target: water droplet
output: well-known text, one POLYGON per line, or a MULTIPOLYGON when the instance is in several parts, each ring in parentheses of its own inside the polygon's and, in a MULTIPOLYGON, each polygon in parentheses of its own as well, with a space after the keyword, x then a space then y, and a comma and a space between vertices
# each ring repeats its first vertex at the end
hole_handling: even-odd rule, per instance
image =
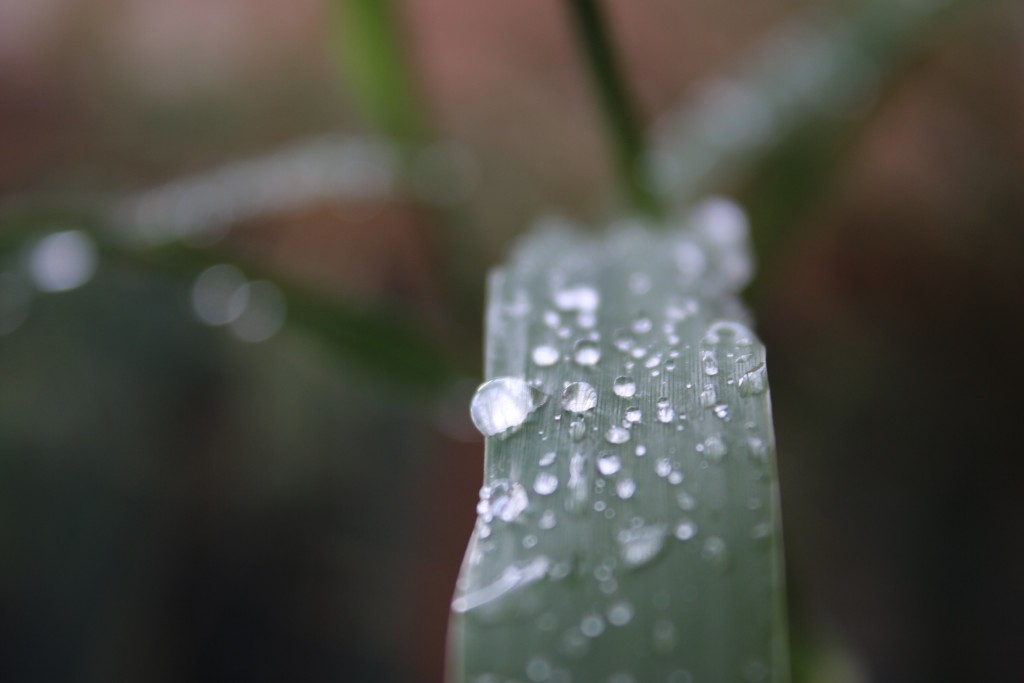
POLYGON ((628 286, 631 292, 636 295, 641 295, 647 293, 651 287, 651 279, 646 273, 638 272, 630 274, 628 281, 628 286))
POLYGON ((637 445, 635 451, 636 456, 640 457, 644 456, 647 452, 646 446, 642 445, 637 445))
POLYGON ((621 460, 617 455, 609 453, 601 454, 597 461, 598 470, 605 476, 610 476, 616 474, 621 468, 621 460))
POLYGON ((548 310, 543 315, 543 321, 546 326, 551 329, 557 329, 561 324, 561 317, 556 311, 548 310))
POLYGON ((682 483, 684 479, 684 473, 678 470, 673 470, 668 476, 668 480, 670 484, 674 485, 678 485, 682 483))
POLYGON ((522 538, 522 546, 526 549, 531 549, 537 545, 538 541, 538 537, 532 534, 528 534, 522 538))
POLYGON ((472 421, 479 431, 486 436, 501 434, 518 427, 523 424, 531 413, 544 403, 547 397, 531 387, 523 379, 512 377, 501 377, 486 382, 478 388, 472 399, 470 410, 472 421))
POLYGON ((632 398, 636 393, 636 386, 635 382, 631 377, 625 376, 620 376, 615 379, 613 385, 613 392, 618 396, 624 398, 632 398))
POLYGON ((542 472, 537 475, 534 484, 534 491, 540 495, 545 496, 552 494, 556 491, 559 483, 557 476, 549 472, 542 472))
POLYGON ((684 541, 692 539, 697 534, 697 525, 692 520, 684 519, 677 524, 674 534, 677 539, 684 541))
POLYGON ((718 374, 719 370, 716 356, 714 351, 710 350, 702 350, 701 361, 703 373, 709 376, 713 376, 718 374))
POLYGON ((600 347, 597 342, 587 339, 583 339, 576 342, 573 352, 573 358, 576 363, 583 366, 595 366, 600 359, 601 355, 600 347))
POLYGON ((534 657, 528 661, 525 669, 527 677, 534 683, 546 683, 550 678, 552 671, 552 666, 547 660, 541 657, 534 657))
POLYGON ((757 437, 750 437, 748 440, 748 445, 751 457, 759 461, 766 461, 768 458, 768 449, 764 441, 757 437))
POLYGON ((553 297, 556 307, 562 310, 587 311, 594 311, 598 308, 600 301, 599 293, 594 288, 584 285, 580 285, 562 289, 556 292, 553 297))
POLYGON ((673 406, 668 398, 663 397, 657 400, 657 418, 659 422, 665 423, 669 423, 674 420, 676 415, 673 406))
POLYGON ((548 367, 558 362, 560 355, 557 349, 553 346, 545 344, 533 348, 532 355, 533 362, 540 367, 548 367))
POLYGON ((720 461, 727 453, 727 448, 723 440, 718 435, 711 435, 704 442, 704 451, 707 456, 716 461, 720 461))
POLYGON ((548 466, 554 463, 556 458, 556 453, 553 451, 543 454, 538 461, 541 467, 548 466))
POLYGON ((98 259, 96 246, 92 238, 86 233, 80 230, 70 230, 50 234, 39 241, 32 249, 28 256, 28 272, 32 281, 39 290, 45 292, 60 292, 74 289, 87 283, 94 275, 98 259))
POLYGON ((635 406, 631 406, 626 409, 625 416, 626 423, 635 424, 641 422, 642 417, 642 413, 639 407, 635 406))
POLYGON ((680 491, 677 496, 677 501, 680 508, 687 511, 690 511, 696 508, 697 504, 696 500, 692 495, 685 491, 680 491))
POLYGON ((609 443, 616 444, 621 444, 627 442, 630 438, 630 434, 628 430, 619 426, 612 426, 605 432, 605 438, 609 443))
POLYGON ((564 409, 570 412, 578 414, 583 413, 592 409, 596 406, 597 400, 597 392, 592 385, 586 382, 575 382, 566 386, 561 397, 561 402, 564 409))
POLYGON ((631 327, 632 331, 637 334, 647 334, 652 330, 653 326, 651 319, 644 314, 632 321, 631 327))
POLYGON ((656 473, 658 476, 663 478, 668 476, 672 472, 673 468, 671 462, 666 458, 661 458, 656 461, 655 468, 656 473))
POLYGON ((624 478, 618 482, 616 486, 616 492, 619 498, 625 500, 631 498, 634 494, 636 490, 636 484, 632 478, 624 478))
POLYGON ((567 506, 572 512, 580 513, 585 510, 589 501, 591 472, 592 465, 589 460, 584 454, 576 453, 571 457, 569 465, 569 477, 567 483, 569 494, 567 501, 567 506))
POLYGON ((629 623, 632 619, 634 615, 634 606, 628 601, 623 600, 612 604, 607 611, 608 622, 614 626, 620 627, 629 623))
POLYGON ((624 329, 619 329, 614 333, 613 340, 614 347, 623 352, 629 352, 635 344, 635 341, 630 332, 624 329))
POLYGON ((707 384, 701 392, 699 397, 699 401, 702 407, 710 408, 717 402, 717 394, 715 386, 712 384, 707 384))
POLYGON ((723 571, 728 568, 730 559, 727 545, 724 540, 717 536, 713 536, 706 539, 703 546, 701 554, 703 558, 709 562, 716 570, 723 571))
POLYGON ((657 557, 664 546, 666 530, 664 525, 650 525, 621 531, 618 536, 620 547, 620 555, 623 561, 627 566, 635 568, 647 564, 657 557))
POLYGON ((597 320, 596 313, 592 311, 580 311, 577 315, 577 325, 582 329, 592 329, 596 324, 597 320))
POLYGON ((601 635, 605 629, 604 621, 601 616, 595 613, 591 613, 583 617, 580 624, 580 631, 586 636, 590 638, 595 638, 601 635))
POLYGON ((713 409, 715 416, 724 421, 729 420, 730 414, 728 405, 724 404, 716 404, 713 409))
POLYGON ((529 502, 526 491, 521 484, 504 479, 498 479, 488 486, 483 487, 480 492, 480 500, 477 506, 478 513, 487 523, 496 518, 506 522, 514 522, 527 507, 529 502))
POLYGON ((657 621, 653 626, 654 646, 657 651, 663 653, 671 652, 675 647, 675 628, 672 622, 663 619, 657 621))
POLYGON ((644 364, 646 368, 651 369, 655 368, 660 365, 663 357, 659 354, 654 354, 646 360, 644 364))
POLYGON ((766 369, 764 363, 742 375, 737 382, 739 392, 741 396, 752 396, 764 393, 767 388, 766 369))
POLYGON ((543 530, 549 530, 555 527, 557 523, 557 518, 552 510, 546 510, 541 516, 538 521, 539 528, 543 530))
POLYGON ((569 426, 569 431, 570 437, 575 443, 580 441, 586 436, 586 423, 581 419, 574 419, 569 426))

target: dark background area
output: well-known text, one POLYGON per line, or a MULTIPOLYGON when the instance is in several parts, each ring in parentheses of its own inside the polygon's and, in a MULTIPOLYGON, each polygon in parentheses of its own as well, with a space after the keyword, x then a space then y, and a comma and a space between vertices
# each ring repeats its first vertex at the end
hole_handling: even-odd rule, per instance
MULTIPOLYGON (((597 223, 614 204, 614 179, 597 109, 562 6, 550 1, 409 0, 402 7, 408 52, 432 134, 453 144, 466 174, 456 201, 428 207, 411 196, 321 199, 239 221, 218 247, 222 255, 362 310, 404 317, 456 361, 444 391, 411 390, 401 372, 368 366, 337 342, 288 324, 270 340, 253 345, 198 322, 190 304, 191 278, 146 263, 101 257, 95 278, 74 292, 33 294, 25 321, 3 325, 12 304, 0 303, 0 681, 441 681, 448 602, 474 516, 483 449, 465 410, 478 373, 484 274, 538 215, 553 208, 597 223)), ((760 266, 749 300, 768 350, 777 429, 796 673, 802 683, 925 683, 1020 680, 1024 654, 1024 400, 1024 4, 992 0, 924 29, 842 126, 820 126, 721 187, 748 205, 760 266)), ((70 206, 129 193, 327 132, 371 133, 346 85, 321 2, 313 0, 6 0, 0 8, 0 273, 19 273, 37 232, 91 227, 70 206)), ((706 79, 734 68, 781 20, 816 8, 810 1, 612 0, 606 4, 642 119, 651 124, 706 79)))

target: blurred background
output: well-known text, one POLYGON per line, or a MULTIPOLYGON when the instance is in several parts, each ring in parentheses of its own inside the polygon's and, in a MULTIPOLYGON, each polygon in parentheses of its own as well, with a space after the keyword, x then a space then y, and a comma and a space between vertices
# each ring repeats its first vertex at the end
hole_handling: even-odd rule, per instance
MULTIPOLYGON (((467 418, 468 398, 479 379, 484 276, 537 217, 555 210, 596 226, 619 206, 607 136, 565 7, 558 2, 234 0, 0 0, 0 681, 324 681, 441 683, 448 602, 474 517, 483 445, 467 418), (401 31, 387 33, 389 6, 401 31)), ((827 2, 784 0, 609 0, 604 4, 639 117, 651 134, 657 183, 680 202, 714 191, 736 197, 749 212, 760 271, 747 296, 768 349, 778 441, 797 683, 1024 681, 1024 454, 1020 426, 1024 370, 1024 5, 1014 0, 827 2)))

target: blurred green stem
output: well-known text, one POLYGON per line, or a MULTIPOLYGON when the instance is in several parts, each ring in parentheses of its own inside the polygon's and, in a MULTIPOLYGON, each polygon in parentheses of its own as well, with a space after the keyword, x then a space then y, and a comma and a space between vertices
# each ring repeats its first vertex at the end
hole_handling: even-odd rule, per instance
POLYGON ((422 108, 417 105, 414 80, 408 68, 409 60, 406 54, 406 41, 400 22, 400 14, 397 0, 329 0, 333 36, 351 91, 367 118, 382 133, 408 148, 418 146, 426 136, 422 108))
POLYGON ((635 113, 624 83, 604 17, 597 0, 568 0, 570 9, 593 82, 598 92, 614 154, 618 175, 633 209, 648 216, 656 217, 662 213, 662 208, 650 185, 644 153, 644 139, 640 132, 635 113))

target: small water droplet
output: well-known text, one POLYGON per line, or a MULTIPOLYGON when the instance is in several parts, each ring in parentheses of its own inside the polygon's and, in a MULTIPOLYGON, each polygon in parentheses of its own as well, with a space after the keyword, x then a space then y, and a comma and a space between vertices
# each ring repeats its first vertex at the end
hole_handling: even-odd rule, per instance
POLYGON ((640 457, 644 456, 647 452, 646 446, 642 445, 637 445, 635 451, 636 456, 640 457))
POLYGON ((669 423, 675 419, 676 414, 671 402, 668 398, 664 397, 657 400, 657 418, 659 422, 665 423, 669 423))
POLYGON ((596 317, 596 313, 592 311, 580 311, 577 315, 577 325, 582 329, 592 329, 596 324, 597 319, 596 317))
POLYGON ((677 524, 674 534, 677 539, 684 541, 692 539, 697 534, 697 525, 692 520, 684 519, 677 524))
POLYGON ((748 445, 751 457, 756 460, 764 462, 768 459, 768 449, 764 441, 757 437, 750 437, 748 440, 748 445))
POLYGON ((724 540, 717 536, 713 536, 706 539, 702 548, 701 555, 706 560, 716 569, 720 571, 725 571, 728 567, 730 559, 727 545, 724 540))
POLYGON ((633 348, 635 341, 629 330, 623 329, 619 329, 614 333, 613 340, 614 347, 623 352, 628 352, 633 348))
POLYGON ((716 461, 720 461, 727 453, 727 448, 723 440, 718 435, 711 435, 704 442, 704 451, 707 456, 716 461))
POLYGON ((655 468, 656 474, 660 477, 665 478, 672 472, 673 468, 669 459, 665 458, 661 458, 656 461, 655 468))
POLYGON ((601 352, 600 347, 596 341, 585 339, 581 339, 574 344, 573 357, 574 361, 578 364, 587 367, 596 365, 601 356, 601 352))
POLYGON ((605 623, 601 616, 595 613, 591 613, 583 617, 580 624, 580 631, 586 636, 590 638, 595 638, 601 635, 605 629, 605 623))
POLYGON ((561 402, 564 409, 570 412, 578 414, 586 412, 594 408, 597 403, 597 392, 592 385, 586 382, 573 382, 565 387, 561 397, 561 402))
POLYGON ((32 249, 28 256, 28 275, 39 290, 45 292, 63 292, 82 286, 92 278, 96 270, 98 258, 98 251, 95 243, 90 235, 79 229, 53 233, 41 239, 32 249))
POLYGON ((553 346, 545 344, 534 348, 532 352, 532 359, 535 364, 541 367, 548 367, 554 365, 559 359, 560 355, 557 349, 553 346))
POLYGON ((528 416, 546 401, 547 397, 528 385, 523 379, 512 377, 501 377, 486 382, 478 388, 472 399, 470 408, 471 418, 478 430, 486 436, 494 436, 516 428, 525 422, 528 416))
POLYGON ((581 311, 594 311, 598 308, 600 301, 599 293, 592 287, 585 285, 579 285, 561 289, 554 293, 553 298, 556 307, 562 310, 581 311))
POLYGON ((556 312, 548 309, 543 315, 543 321, 546 326, 551 329, 557 329, 561 324, 561 316, 556 312))
POLYGON ((654 354, 646 360, 644 364, 646 368, 651 369, 655 368, 659 366, 662 360, 662 356, 659 354, 654 354))
POLYGON ((529 534, 524 536, 522 540, 522 546, 526 549, 531 549, 537 545, 538 541, 537 535, 529 534))
POLYGON ((678 470, 674 470, 669 474, 668 479, 669 483, 673 485, 678 485, 682 483, 684 479, 684 474, 678 470))
POLYGON ((607 613, 608 622, 614 626, 620 627, 629 623, 632 619, 634 615, 634 606, 628 601, 623 600, 614 603, 608 608, 607 613))
POLYGON ((701 361, 703 373, 709 376, 717 375, 719 371, 717 359, 714 351, 710 350, 702 350, 701 361))
POLYGON ((707 384, 701 392, 699 397, 699 401, 702 407, 709 408, 713 407, 717 400, 717 394, 715 386, 712 384, 707 384))
POLYGON ((549 530, 555 527, 557 523, 557 518, 552 510, 546 510, 541 516, 538 521, 539 528, 543 530, 549 530))
POLYGON ((647 334, 652 330, 653 326, 651 319, 645 315, 641 315, 632 322, 631 327, 632 331, 636 334, 647 334))
POLYGON ((576 453, 571 457, 569 465, 569 477, 566 485, 569 491, 569 496, 566 503, 571 512, 580 513, 584 511, 589 501, 591 476, 590 471, 593 466, 588 458, 583 453, 576 453))
POLYGON ((496 518, 506 522, 514 522, 527 507, 529 502, 526 491, 521 484, 504 479, 498 479, 488 486, 483 487, 480 492, 480 500, 477 506, 478 513, 487 523, 496 518))
POLYGON ((696 500, 692 495, 685 491, 680 491, 677 496, 677 501, 680 508, 687 511, 690 511, 696 508, 697 504, 696 500))
POLYGON ((613 392, 618 396, 624 398, 632 398, 636 393, 636 384, 632 377, 625 376, 620 376, 615 379, 613 385, 613 392))
POLYGON ((574 419, 569 426, 569 430, 570 438, 575 442, 579 442, 585 437, 586 431, 586 423, 581 419, 574 419))
POLYGON ((625 500, 631 498, 634 494, 636 490, 636 484, 632 478, 624 478, 618 482, 616 486, 616 492, 619 498, 625 500))
POLYGON ((527 676, 532 683, 548 683, 552 672, 552 666, 547 660, 541 657, 535 657, 530 659, 527 663, 525 671, 527 676))
POLYGON ((621 470, 621 460, 616 454, 606 453, 599 456, 597 463, 598 469, 604 476, 610 476, 615 474, 621 470))
POLYGON ((629 529, 619 532, 618 537, 620 548, 620 555, 624 563, 628 566, 634 568, 647 564, 657 557, 664 546, 666 530, 664 525, 650 525, 633 529, 629 529))
POLYGON ((626 408, 625 417, 626 422, 632 424, 640 423, 642 419, 642 413, 639 407, 635 406, 626 408))
POLYGON ((554 463, 556 458, 556 454, 553 450, 541 456, 538 462, 540 466, 545 467, 550 465, 554 463))
POLYGON ((610 427, 605 434, 605 438, 609 443, 616 444, 621 444, 627 442, 630 438, 630 434, 628 430, 622 427, 616 425, 610 427))
POLYGON ((537 475, 534 484, 534 491, 540 495, 545 496, 552 494, 556 491, 559 483, 557 476, 549 472, 542 472, 537 475))
POLYGON ((715 416, 724 421, 729 420, 730 414, 728 405, 724 404, 716 404, 713 409, 715 416))
POLYGON ((628 286, 631 292, 636 295, 641 295, 647 293, 651 287, 651 279, 646 273, 640 272, 635 272, 630 275, 628 281, 628 286))

